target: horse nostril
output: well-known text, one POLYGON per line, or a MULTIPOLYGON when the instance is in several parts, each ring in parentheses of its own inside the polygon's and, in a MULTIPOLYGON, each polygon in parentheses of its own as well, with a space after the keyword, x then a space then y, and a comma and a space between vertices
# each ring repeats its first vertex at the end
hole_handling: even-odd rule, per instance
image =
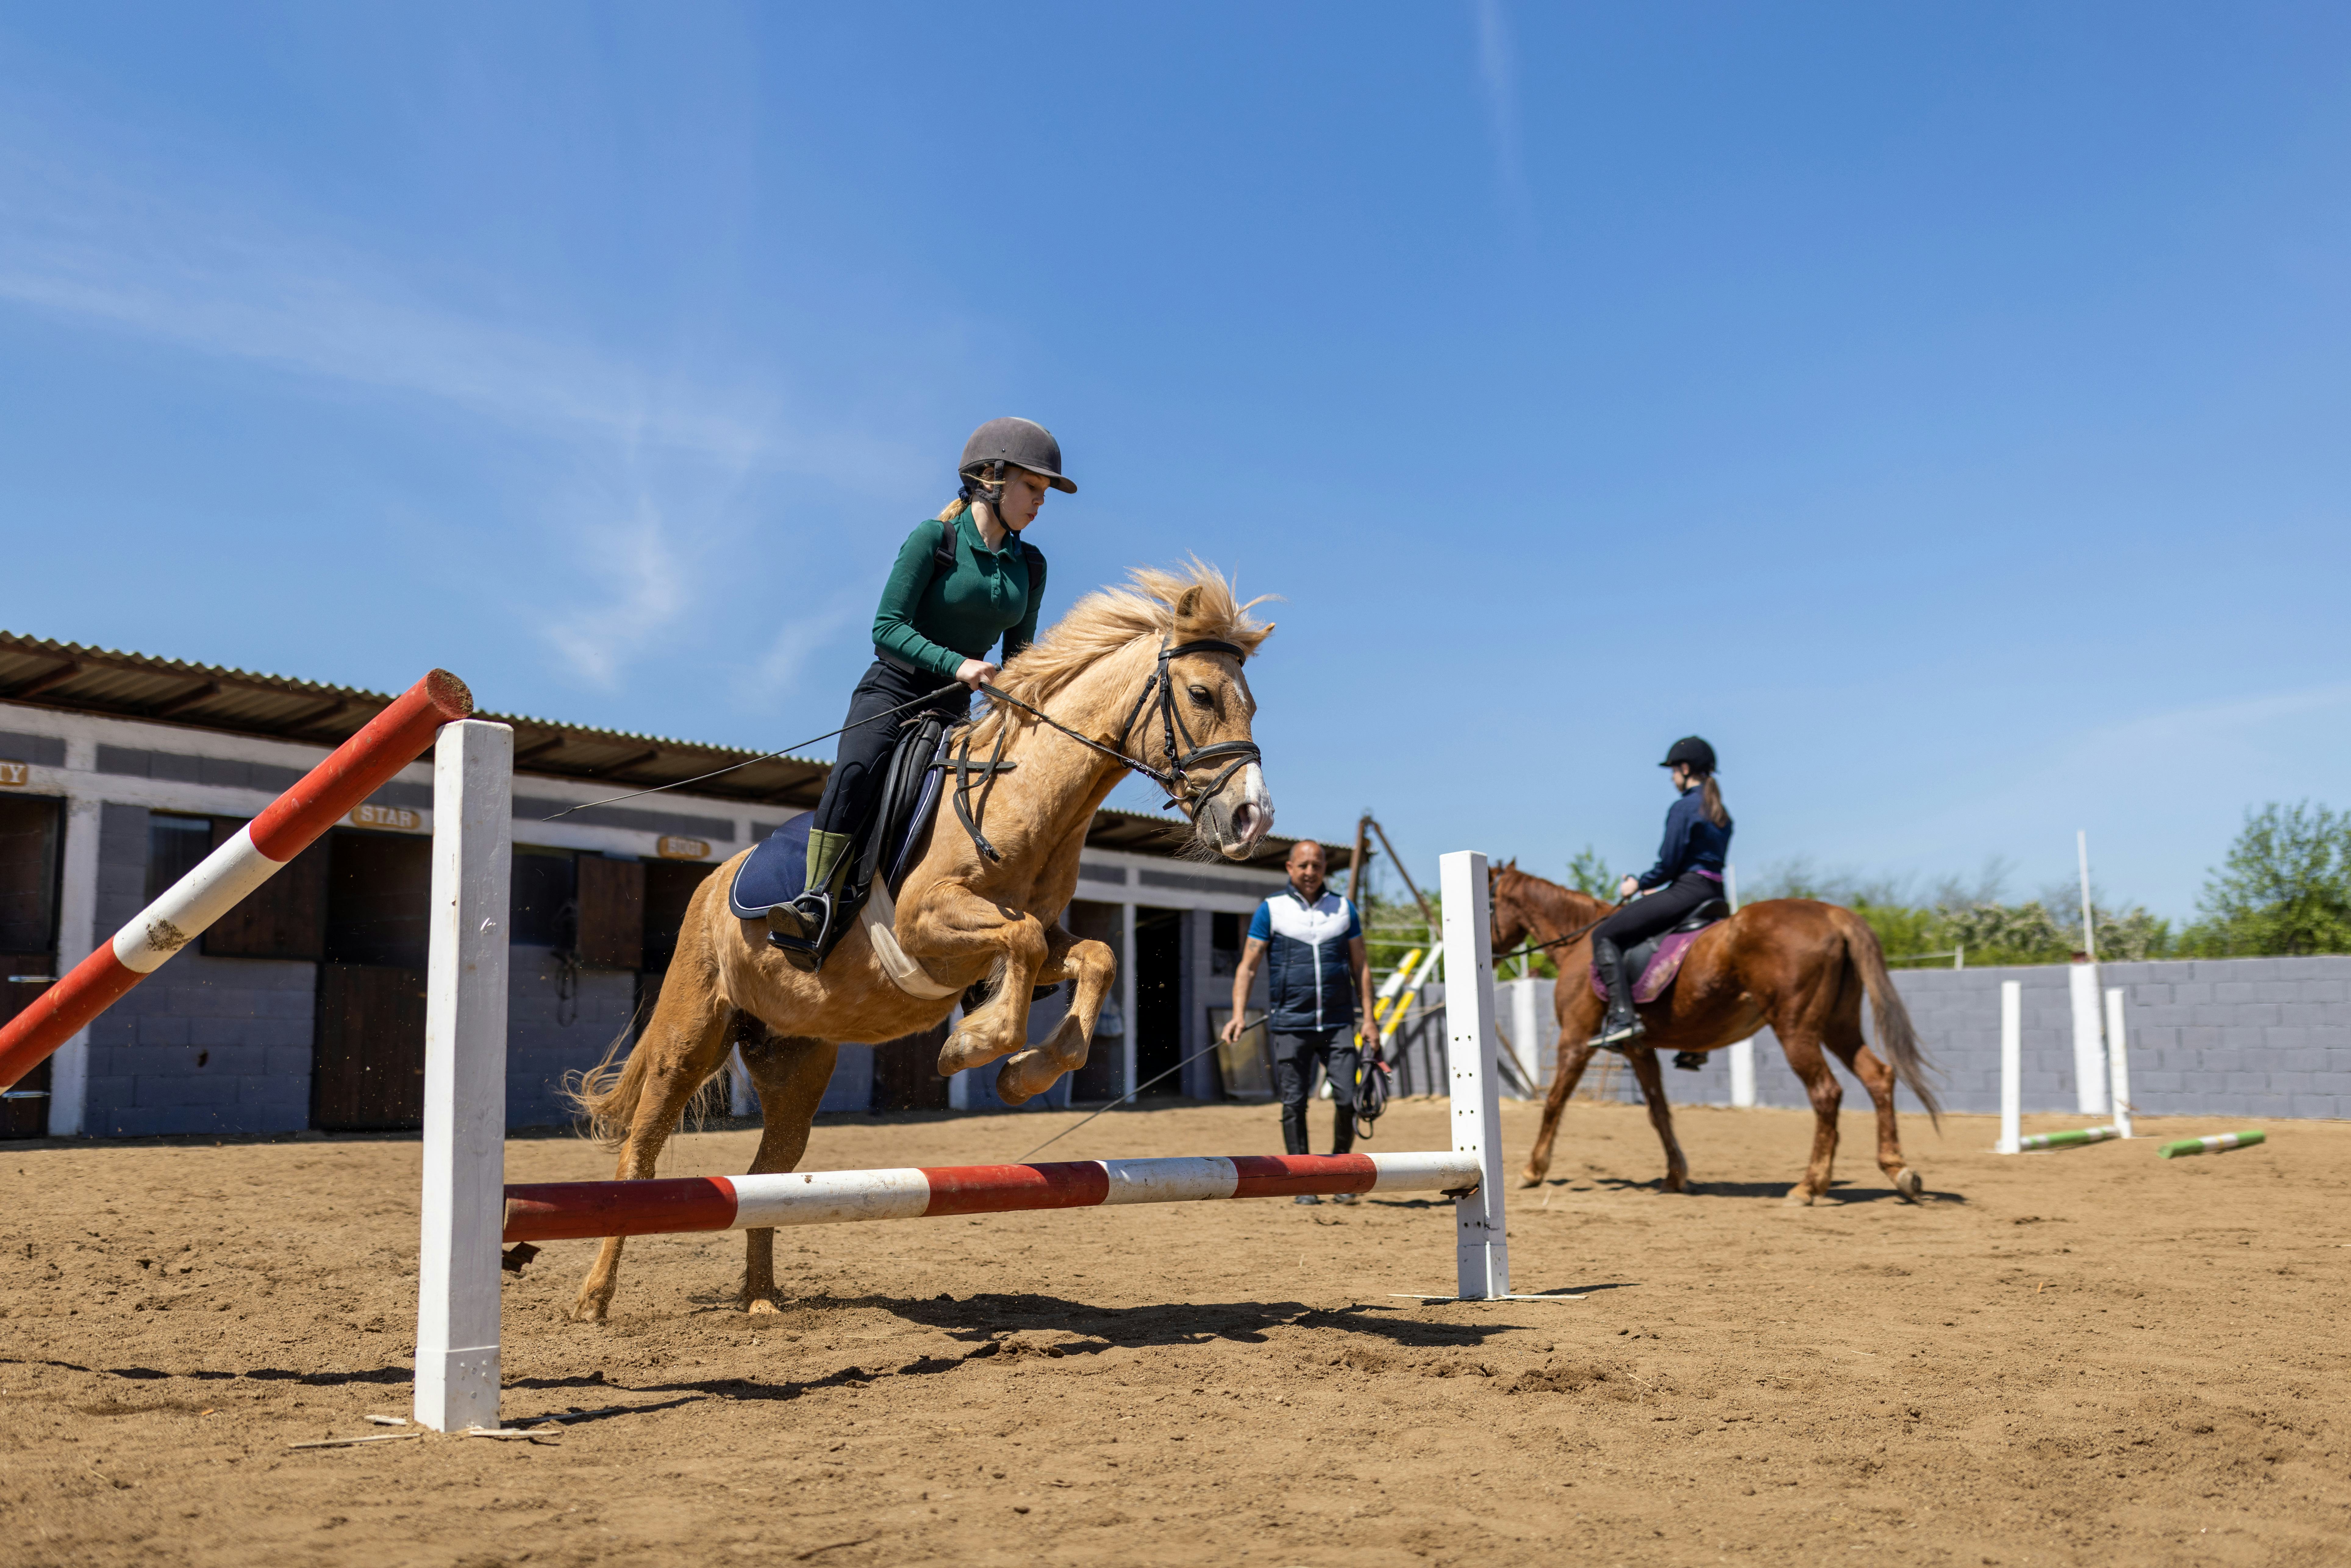
POLYGON ((1236 808, 1233 813, 1233 825, 1237 833, 1245 841, 1253 839, 1259 835, 1260 816, 1259 810, 1253 804, 1245 802, 1236 808))

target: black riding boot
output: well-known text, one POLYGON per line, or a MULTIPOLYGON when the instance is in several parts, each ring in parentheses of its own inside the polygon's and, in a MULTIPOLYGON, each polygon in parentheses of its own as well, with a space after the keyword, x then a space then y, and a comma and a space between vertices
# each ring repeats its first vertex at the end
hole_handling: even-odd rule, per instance
POLYGON ((1607 1008, 1601 1028, 1590 1042, 1599 1048, 1618 1050, 1645 1034, 1632 998, 1632 977, 1626 974, 1621 950, 1615 941, 1595 935, 1592 943, 1595 967, 1608 993, 1607 1008))
POLYGON ((1281 1123, 1285 1152, 1290 1155, 1302 1155, 1311 1153, 1305 1106, 1285 1104, 1282 1109, 1281 1123))
POLYGON ((1340 1104, 1335 1107, 1332 1155, 1343 1155, 1352 1152, 1355 1135, 1355 1121, 1353 1104, 1340 1104))

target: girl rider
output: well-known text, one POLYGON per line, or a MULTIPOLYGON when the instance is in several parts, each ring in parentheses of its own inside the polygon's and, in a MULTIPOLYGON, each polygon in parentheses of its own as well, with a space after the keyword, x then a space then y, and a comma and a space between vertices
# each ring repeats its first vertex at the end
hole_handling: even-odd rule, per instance
POLYGON ((1594 967, 1608 993, 1607 1009, 1593 1046, 1615 1048, 1638 1039, 1644 1031, 1631 996, 1636 977, 1625 972, 1622 951, 1674 926, 1702 904, 1723 896, 1723 873, 1733 826, 1714 778, 1718 761, 1711 746, 1701 738, 1689 736, 1673 744, 1664 762, 1679 798, 1668 812, 1658 862, 1646 873, 1624 878, 1618 894, 1628 903, 1596 926, 1592 940, 1594 967))
POLYGON ((975 692, 999 671, 986 656, 1000 636, 1006 662, 1034 640, 1047 573, 1045 557, 1021 537, 1050 487, 1073 495, 1078 487, 1062 474, 1059 444, 1044 427, 1022 418, 998 418, 981 425, 967 441, 957 469, 963 482, 956 499, 907 535, 883 589, 873 625, 876 659, 854 690, 843 734, 808 838, 805 890, 792 902, 768 910, 770 929, 811 946, 782 948, 795 967, 813 971, 828 936, 852 839, 873 807, 883 772, 903 721, 933 710, 958 724, 967 716, 969 696, 947 694, 893 718, 859 723, 917 699, 949 681, 975 692))

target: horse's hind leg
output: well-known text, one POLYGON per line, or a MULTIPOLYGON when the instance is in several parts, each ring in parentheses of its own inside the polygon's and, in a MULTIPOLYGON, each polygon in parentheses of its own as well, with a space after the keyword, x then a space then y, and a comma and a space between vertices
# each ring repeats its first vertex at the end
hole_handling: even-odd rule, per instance
POLYGON ((1829 1190, 1839 1135, 1838 1118, 1843 1092, 1823 1054, 1819 1040, 1812 1034, 1792 1032, 1781 1036, 1787 1061, 1804 1084, 1816 1117, 1815 1134, 1811 1156, 1803 1177, 1786 1194, 1785 1203, 1797 1206, 1811 1205, 1829 1190))
POLYGON ((1520 1176, 1521 1186, 1537 1186, 1546 1179, 1552 1163, 1553 1145, 1563 1113, 1595 1050, 1590 1042, 1598 1020, 1598 1004, 1587 987, 1582 987, 1558 1009, 1560 1029, 1554 1080, 1547 1096, 1540 1130, 1520 1176))
MULTIPOLYGON (((647 1179, 655 1174, 659 1154, 698 1087, 724 1065, 733 1010, 718 1000, 707 982, 680 972, 684 966, 674 961, 654 1011, 624 1071, 623 1082, 636 1078, 633 1108, 616 1166, 616 1180, 647 1179)), ((606 1237, 574 1303, 573 1317, 590 1322, 603 1322, 615 1291, 624 1238, 606 1237)))
MULTIPOLYGON (((742 1047, 743 1060, 761 1100, 763 1135, 750 1168, 753 1175, 791 1171, 805 1153, 810 1124, 832 1073, 838 1049, 832 1042, 810 1038, 776 1036, 755 1025, 742 1047)), ((773 1269, 773 1228, 747 1229, 746 1268, 737 1303, 753 1313, 778 1311, 773 1269)))
POLYGON ((1829 1050, 1862 1082, 1876 1109, 1878 1133, 1877 1162, 1903 1200, 1916 1202, 1924 1187, 1921 1177, 1907 1166, 1899 1142, 1895 1091, 1896 1082, 1890 1067, 1870 1051, 1861 1038, 1856 1021, 1848 1035, 1844 1030, 1834 1030, 1826 1043, 1829 1050))
POLYGON ((1668 1103, 1655 1051, 1648 1046, 1635 1044, 1626 1052, 1647 1106, 1649 1117, 1664 1146, 1667 1167, 1661 1189, 1677 1194, 1687 1190, 1687 1166, 1675 1133, 1668 1103))

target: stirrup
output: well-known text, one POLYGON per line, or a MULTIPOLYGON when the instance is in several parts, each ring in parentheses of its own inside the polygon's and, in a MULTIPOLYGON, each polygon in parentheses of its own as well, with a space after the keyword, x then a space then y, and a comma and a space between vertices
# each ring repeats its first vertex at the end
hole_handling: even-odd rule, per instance
POLYGON ((782 953, 790 966, 803 973, 815 973, 820 967, 824 942, 831 924, 835 907, 830 895, 819 890, 810 890, 789 903, 770 907, 767 914, 768 944, 782 953))
POLYGON ((1702 1070, 1706 1064, 1705 1053, 1684 1051, 1677 1053, 1672 1060, 1672 1064, 1676 1069, 1694 1071, 1702 1070))
POLYGON ((1635 1013, 1621 1019, 1604 1019, 1602 1027, 1592 1038, 1590 1043, 1593 1048, 1618 1051, 1642 1037, 1646 1030, 1635 1013))

